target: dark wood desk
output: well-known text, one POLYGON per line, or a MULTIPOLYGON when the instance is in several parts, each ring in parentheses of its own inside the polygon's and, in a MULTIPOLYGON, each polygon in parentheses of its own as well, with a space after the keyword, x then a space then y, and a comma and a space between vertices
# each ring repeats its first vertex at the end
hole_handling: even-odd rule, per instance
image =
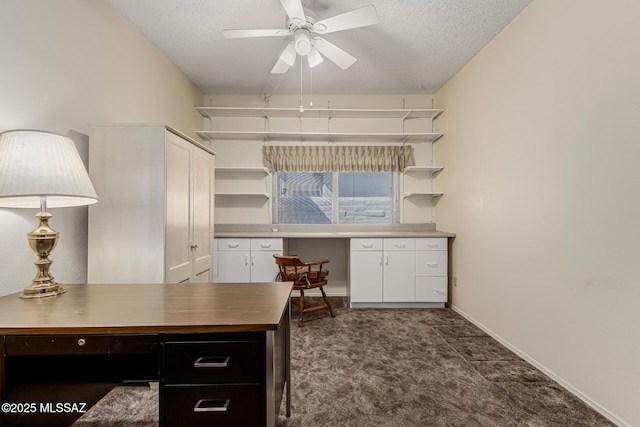
POLYGON ((0 298, 0 398, 3 426, 25 425, 54 426, 71 424, 113 387, 123 381, 160 381, 160 425, 247 425, 274 426, 286 384, 288 416, 290 412, 289 300, 292 283, 267 283, 66 285, 67 293, 54 297, 39 299, 21 299, 15 294, 0 298))

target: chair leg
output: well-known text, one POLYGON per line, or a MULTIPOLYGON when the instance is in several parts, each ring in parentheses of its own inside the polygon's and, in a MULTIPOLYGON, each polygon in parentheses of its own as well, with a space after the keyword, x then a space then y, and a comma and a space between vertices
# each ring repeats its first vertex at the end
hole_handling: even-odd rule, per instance
POLYGON ((321 287, 319 288, 322 294, 322 296, 328 309, 329 309, 331 317, 335 317, 335 315, 332 308, 329 303, 327 296, 323 288, 324 287, 321 287))
POLYGON ((304 291, 300 289, 300 295, 298 301, 299 311, 299 315, 298 326, 301 327, 303 326, 303 322, 304 302, 304 291))

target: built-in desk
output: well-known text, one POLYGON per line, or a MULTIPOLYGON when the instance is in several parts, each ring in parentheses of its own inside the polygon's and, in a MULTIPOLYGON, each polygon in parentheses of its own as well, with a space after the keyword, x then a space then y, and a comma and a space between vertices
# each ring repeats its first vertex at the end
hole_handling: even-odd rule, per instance
POLYGON ((434 224, 346 225, 300 225, 294 224, 244 225, 220 224, 215 227, 216 244, 221 243, 214 251, 214 276, 218 271, 226 281, 234 278, 224 273, 227 268, 233 275, 240 271, 260 271, 260 277, 273 277, 277 272, 271 255, 266 256, 259 248, 267 245, 272 252, 298 255, 304 260, 330 259, 331 263, 327 267, 330 271, 329 284, 325 289, 330 296, 349 296, 351 307, 443 307, 448 303, 449 289, 450 244, 455 234, 436 230, 434 224), (224 261, 217 262, 217 257, 224 261))
POLYGON ((251 426, 274 426, 285 386, 289 398, 289 300, 292 282, 260 283, 262 284, 236 283, 66 285, 67 293, 58 296, 39 299, 21 299, 15 294, 0 298, 0 398, 2 406, 1 426, 52 426, 69 425, 121 381, 160 381, 160 426, 236 425, 251 426))

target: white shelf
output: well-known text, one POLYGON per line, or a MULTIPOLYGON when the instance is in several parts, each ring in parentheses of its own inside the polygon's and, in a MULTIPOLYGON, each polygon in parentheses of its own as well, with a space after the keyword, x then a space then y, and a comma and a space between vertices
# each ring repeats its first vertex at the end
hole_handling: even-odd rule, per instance
POLYGON ((308 142, 368 142, 372 143, 377 142, 395 143, 418 142, 434 142, 445 134, 439 133, 347 133, 325 132, 282 132, 260 131, 195 131, 199 136, 205 140, 211 141, 220 140, 248 140, 265 139, 271 141, 308 142))
POLYGON ((262 167, 216 167, 215 170, 217 172, 252 172, 269 174, 270 172, 268 168, 262 167))
POLYGON ((259 196, 268 198, 272 197, 267 193, 258 193, 238 192, 227 192, 223 193, 215 193, 215 196, 259 196))
POLYGON ((274 117, 325 118, 401 118, 405 119, 418 118, 429 118, 433 119, 439 116, 445 110, 441 109, 345 109, 323 108, 313 108, 305 109, 301 112, 298 108, 271 108, 249 107, 196 107, 196 110, 204 117, 261 117, 265 118, 274 117))
POLYGON ((418 196, 427 196, 436 197, 441 196, 445 193, 439 192, 406 192, 402 194, 403 197, 418 196))
POLYGON ((442 166, 408 166, 408 167, 403 168, 402 173, 419 172, 423 171, 430 172, 437 172, 445 168, 442 166))

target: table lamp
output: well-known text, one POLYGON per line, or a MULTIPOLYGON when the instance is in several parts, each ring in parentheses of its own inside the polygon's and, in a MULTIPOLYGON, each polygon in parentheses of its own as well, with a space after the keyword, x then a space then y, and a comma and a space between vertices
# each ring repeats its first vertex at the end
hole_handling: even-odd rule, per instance
POLYGON ((81 206, 97 202, 98 198, 74 143, 70 138, 61 135, 35 130, 12 130, 0 133, 0 207, 13 208, 40 208, 40 212, 35 215, 38 225, 36 229, 27 235, 28 245, 38 258, 34 264, 37 272, 31 285, 24 289, 21 298, 37 298, 57 295, 65 292, 64 288, 56 282, 50 272, 49 254, 54 250, 58 242, 59 233, 51 229, 48 224, 51 216, 47 208, 81 206))

